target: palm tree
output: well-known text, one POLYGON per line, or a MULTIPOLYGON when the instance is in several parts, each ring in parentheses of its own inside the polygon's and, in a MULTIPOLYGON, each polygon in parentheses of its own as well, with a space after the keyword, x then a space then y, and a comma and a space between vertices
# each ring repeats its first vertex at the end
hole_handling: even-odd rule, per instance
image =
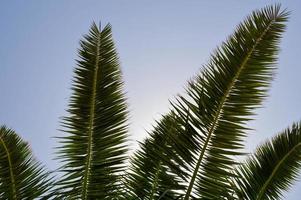
POLYGON ((62 175, 57 179, 34 159, 28 145, 12 130, 4 126, 0 127, 0 199, 118 199, 164 200, 171 199, 245 199, 249 200, 270 199, 279 199, 284 191, 288 190, 296 178, 301 167, 301 123, 294 124, 257 148, 254 154, 249 155, 243 152, 244 143, 248 129, 247 122, 252 119, 255 108, 259 107, 267 95, 267 91, 274 74, 279 44, 289 13, 285 10, 281 10, 279 4, 255 11, 238 26, 233 34, 214 52, 209 62, 199 74, 188 83, 185 94, 179 96, 171 103, 171 110, 158 121, 146 140, 140 143, 140 149, 128 157, 128 113, 125 95, 122 91, 123 83, 118 58, 112 37, 110 25, 103 27, 93 24, 89 32, 80 43, 79 56, 73 82, 73 93, 70 100, 68 114, 62 121, 63 135, 58 137, 60 145, 56 156, 63 163, 57 171, 62 175))

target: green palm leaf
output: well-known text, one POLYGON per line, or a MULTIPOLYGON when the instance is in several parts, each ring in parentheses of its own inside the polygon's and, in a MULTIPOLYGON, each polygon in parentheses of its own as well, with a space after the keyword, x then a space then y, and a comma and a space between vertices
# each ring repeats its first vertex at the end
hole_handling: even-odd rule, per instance
POLYGON ((191 196, 193 189, 198 197, 207 199, 228 198, 232 189, 227 180, 233 167, 236 163, 232 156, 242 155, 243 140, 246 136, 246 128, 245 124, 253 113, 254 108, 258 107, 266 95, 266 91, 272 78, 275 63, 277 56, 279 40, 285 27, 284 23, 287 19, 287 13, 284 11, 280 11, 280 6, 272 6, 254 12, 242 23, 237 28, 235 32, 215 53, 201 75, 197 77, 195 81, 191 83, 188 92, 191 99, 182 98, 183 105, 178 106, 183 110, 187 106, 192 113, 191 122, 200 134, 200 138, 199 143, 201 147, 196 163, 192 170, 192 174, 185 195, 186 200, 191 196))
POLYGON ((19 137, 13 130, 9 129, 2 125, 0 128, 0 199, 18 200, 25 199, 30 199, 41 198, 46 195, 50 188, 52 182, 50 176, 41 165, 33 157, 31 151, 30 146, 19 137))
POLYGON ((253 200, 270 199, 278 199, 282 196, 282 192, 288 190, 289 188, 296 179, 301 168, 301 123, 294 125, 258 147, 253 155, 250 156, 241 166, 237 167, 236 172, 238 178, 235 179, 235 184, 237 187, 236 194, 239 199, 253 200))
MULTIPOLYGON (((196 84, 196 88, 201 88, 205 93, 205 97, 202 98, 206 115, 202 119, 205 129, 203 133, 207 139, 204 142, 186 194, 186 200, 194 184, 194 178, 197 178, 197 194, 205 199, 210 198, 230 198, 229 195, 232 189, 227 180, 231 170, 236 163, 232 156, 241 155, 247 128, 245 124, 253 113, 254 109, 259 106, 266 95, 266 91, 272 78, 274 67, 277 57, 279 41, 285 28, 288 12, 280 10, 280 6, 272 6, 254 12, 241 24, 237 28, 236 32, 222 46, 213 57, 202 77, 204 81, 196 84)), ((193 94, 198 90, 192 89, 193 94)))
MULTIPOLYGON (((278 50, 279 41, 284 30, 287 19, 288 13, 280 10, 280 6, 270 6, 261 10, 255 11, 242 23, 238 26, 234 34, 215 51, 205 68, 188 86, 186 95, 178 97, 177 101, 173 104, 174 121, 170 127, 188 127, 179 133, 168 131, 159 132, 163 139, 167 141, 163 146, 152 139, 152 146, 161 146, 160 151, 154 151, 153 155, 147 156, 146 161, 153 158, 160 159, 159 163, 167 168, 168 174, 172 173, 180 180, 180 185, 186 184, 186 189, 181 192, 187 200, 195 194, 196 198, 212 199, 231 198, 232 189, 228 179, 233 176, 232 171, 237 162, 232 157, 243 154, 243 143, 247 129, 246 122, 251 119, 254 108, 259 107, 262 101, 266 96, 266 92, 273 76, 278 50), (171 162, 167 161, 166 155, 169 155, 171 162), (183 170, 179 173, 174 169, 183 170), (183 124, 184 119, 188 120, 183 124)), ((164 124, 164 116, 158 127, 165 126, 166 131, 171 129, 164 124)), ((158 132, 156 127, 153 132, 158 132)))
POLYGON ((59 184, 61 191, 61 198, 82 199, 112 199, 117 197, 120 185, 120 174, 124 169, 124 160, 126 159, 127 147, 126 143, 127 131, 127 113, 125 99, 122 90, 121 72, 117 55, 112 38, 110 24, 101 30, 94 24, 93 24, 88 35, 80 42, 81 46, 79 53, 80 58, 75 73, 73 85, 73 94, 70 102, 68 111, 70 115, 64 118, 64 126, 68 135, 60 138, 61 146, 59 152, 59 158, 64 164, 59 171, 65 173, 59 184))
MULTIPOLYGON (((129 190, 128 196, 125 199, 142 199, 147 200, 162 199, 175 199, 181 196, 176 191, 185 189, 185 185, 181 184, 181 180, 187 175, 180 167, 179 162, 183 165, 183 161, 178 152, 183 152, 186 156, 190 151, 187 149, 182 149, 183 145, 177 144, 177 150, 173 148, 170 144, 173 144, 174 138, 181 137, 182 143, 188 143, 183 136, 189 127, 185 127, 188 121, 184 119, 182 125, 175 123, 176 115, 172 112, 168 115, 163 117, 161 121, 157 122, 157 126, 155 126, 153 131, 149 135, 149 137, 144 142, 140 144, 140 148, 134 155, 131 161, 130 170, 126 184, 129 190), (166 166, 167 162, 169 167, 166 166)), ((180 118, 176 121, 179 122, 180 118)))

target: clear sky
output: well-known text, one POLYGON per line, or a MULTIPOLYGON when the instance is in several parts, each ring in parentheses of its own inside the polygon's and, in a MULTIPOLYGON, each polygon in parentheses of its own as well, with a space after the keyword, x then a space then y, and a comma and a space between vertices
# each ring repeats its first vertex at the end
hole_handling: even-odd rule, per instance
MULTIPOLYGON (((127 95, 130 104, 131 124, 131 132, 133 141, 142 140, 146 135, 145 129, 149 130, 155 119, 168 110, 168 100, 182 92, 187 80, 197 73, 202 64, 206 63, 210 54, 228 35, 232 33, 235 27, 248 14, 253 10, 277 2, 282 2, 283 7, 288 8, 292 13, 287 30, 282 41, 277 75, 270 91, 270 96, 264 104, 264 108, 258 110, 256 120, 249 124, 256 129, 249 136, 246 150, 251 151, 261 142, 280 131, 295 121, 301 120, 301 68, 299 59, 301 58, 301 1, 265 1, 261 0, 245 1, 232 0, 224 1, 205 1, 195 0, 185 1, 169 0, 162 1, 130 0, 102 1, 80 0, 23 1, 3 0, 0 4, 0 124, 4 124, 16 130, 24 139, 30 143, 35 155, 51 170, 57 168, 57 161, 53 161, 56 142, 52 137, 61 135, 59 118, 64 116, 70 94, 72 73, 77 55, 78 41, 88 30, 93 21, 112 24, 114 37, 121 61, 127 95)), ((301 180, 284 199, 296 200, 301 198, 301 180)))

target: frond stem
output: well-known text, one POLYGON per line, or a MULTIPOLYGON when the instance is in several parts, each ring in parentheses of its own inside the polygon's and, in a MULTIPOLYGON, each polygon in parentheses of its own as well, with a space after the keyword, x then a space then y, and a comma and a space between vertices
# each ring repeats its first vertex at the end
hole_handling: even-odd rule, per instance
POLYGON ((82 199, 85 200, 87 199, 89 177, 90 175, 91 163, 93 151, 93 145, 92 147, 93 139, 93 135, 94 125, 96 97, 97 81, 98 76, 99 60, 100 36, 101 38, 100 33, 99 31, 97 38, 97 45, 96 52, 95 65, 92 89, 92 96, 90 104, 91 104, 90 115, 89 123, 88 140, 87 156, 87 160, 85 165, 84 178, 82 185, 82 199))
POLYGON ((162 161, 161 160, 158 164, 155 175, 153 182, 152 187, 150 198, 150 200, 153 200, 154 199, 154 195, 158 186, 159 173, 160 173, 162 165, 162 161))

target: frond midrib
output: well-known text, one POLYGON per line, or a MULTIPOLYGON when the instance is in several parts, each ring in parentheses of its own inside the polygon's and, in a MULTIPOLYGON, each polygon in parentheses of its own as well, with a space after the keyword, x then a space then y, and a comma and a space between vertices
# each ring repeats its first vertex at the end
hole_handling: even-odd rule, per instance
POLYGON ((10 177, 11 182, 11 186, 13 198, 14 200, 18 200, 17 199, 16 187, 14 175, 12 162, 11 159, 10 153, 2 137, 0 135, 0 140, 5 151, 6 152, 9 165, 10 177))
POLYGON ((269 184, 272 181, 273 177, 277 174, 276 173, 282 164, 295 150, 301 146, 301 142, 300 142, 296 144, 297 145, 293 147, 280 161, 276 166, 269 177, 267 181, 266 181, 258 194, 258 197, 257 195, 256 200, 258 200, 262 199, 269 184))
POLYGON ((154 196, 156 192, 158 186, 159 176, 162 166, 162 162, 161 160, 158 164, 158 167, 157 165, 155 176, 153 180, 152 187, 151 191, 150 200, 153 200, 154 198, 154 196))
POLYGON ((270 28, 270 27, 275 20, 276 19, 272 19, 271 21, 263 32, 256 40, 256 41, 251 49, 246 56, 246 57, 242 63, 241 66, 232 80, 223 97, 222 98, 213 121, 212 125, 209 130, 206 140, 202 149, 195 168, 191 179, 186 193, 184 199, 185 200, 189 200, 190 195, 198 172, 201 165, 202 160, 212 135, 215 129, 225 103, 228 97, 234 86, 236 81, 240 75, 241 72, 244 68, 253 52, 259 43, 266 33, 270 28))
POLYGON ((91 166, 92 157, 93 149, 92 151, 93 145, 92 147, 93 139, 94 121, 95 113, 95 109, 97 90, 97 85, 98 73, 99 65, 100 37, 101 37, 99 31, 97 35, 97 39, 96 56, 95 61, 93 81, 92 90, 92 96, 90 104, 91 104, 90 115, 89 123, 88 138, 87 158, 87 160, 85 165, 84 178, 82 184, 82 199, 85 200, 87 199, 88 188, 88 184, 91 166))

